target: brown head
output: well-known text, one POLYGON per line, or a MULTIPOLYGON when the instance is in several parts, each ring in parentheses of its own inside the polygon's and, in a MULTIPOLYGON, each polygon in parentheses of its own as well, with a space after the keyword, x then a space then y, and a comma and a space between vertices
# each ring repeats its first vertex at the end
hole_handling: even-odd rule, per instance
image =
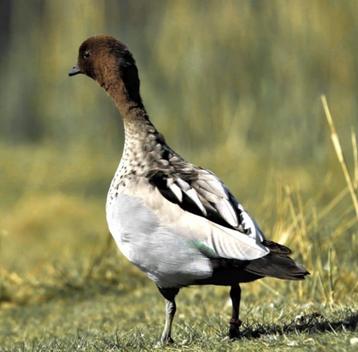
POLYGON ((116 100, 120 100, 121 97, 126 99, 128 103, 134 103, 137 105, 142 105, 139 88, 140 84, 137 68, 133 56, 125 45, 111 36, 101 35, 90 37, 80 45, 77 64, 69 71, 69 76, 73 76, 79 74, 84 74, 95 80, 116 100))

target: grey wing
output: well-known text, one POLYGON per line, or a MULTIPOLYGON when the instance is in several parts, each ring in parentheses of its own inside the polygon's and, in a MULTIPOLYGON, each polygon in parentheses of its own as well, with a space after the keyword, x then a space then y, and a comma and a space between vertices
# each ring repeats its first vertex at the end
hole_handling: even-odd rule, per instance
POLYGON ((234 229, 255 239, 259 242, 264 241, 264 237, 262 232, 255 222, 215 174, 205 169, 195 167, 187 163, 183 162, 169 172, 168 170, 157 170, 152 172, 149 176, 149 180, 151 184, 158 188, 162 195, 169 200, 179 205, 182 209, 206 218, 211 221, 226 227, 234 229))

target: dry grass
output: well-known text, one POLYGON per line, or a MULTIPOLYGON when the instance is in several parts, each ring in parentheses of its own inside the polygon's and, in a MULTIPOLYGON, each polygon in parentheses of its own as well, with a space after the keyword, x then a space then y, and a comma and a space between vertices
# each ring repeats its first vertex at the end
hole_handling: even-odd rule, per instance
POLYGON ((152 350, 160 331, 163 305, 152 284, 117 252, 108 236, 104 213, 105 194, 120 155, 122 140, 117 113, 103 92, 85 77, 67 80, 67 72, 76 59, 78 45, 89 35, 107 32, 125 41, 133 51, 141 73, 143 98, 149 113, 170 144, 185 157, 216 172, 258 221, 267 236, 291 247, 297 260, 303 262, 313 274, 304 282, 296 284, 266 279, 243 287, 244 340, 232 344, 225 339, 228 313, 227 290, 223 288, 187 289, 180 296, 175 334, 178 344, 168 350, 293 350, 355 350, 358 279, 356 268, 358 263, 357 191, 358 187, 357 114, 356 94, 358 86, 355 74, 357 66, 358 2, 313 1, 160 1, 107 1, 100 4, 96 0, 48 1, 39 6, 36 0, 24 2, 11 2, 11 11, 0 12, 3 20, 0 94, 0 337, 0 351, 45 351, 152 350), (330 113, 326 98, 322 98, 324 117, 318 97, 326 91, 334 114, 330 113), (328 140, 331 132, 334 153, 328 140))
MULTIPOLYGON (((322 103, 331 133, 331 139, 339 162, 342 169, 353 204, 358 222, 358 201, 355 188, 355 179, 352 179, 348 170, 347 164, 344 157, 340 141, 328 105, 325 95, 321 96, 322 103)), ((354 160, 354 166, 355 176, 356 178, 357 156, 357 148, 354 129, 352 132, 352 144, 354 160)))
MULTIPOLYGON (((82 151, 75 151, 69 160, 72 170, 66 169, 60 174, 56 172, 64 156, 56 150, 36 148, 30 151, 20 148, 11 151, 19 156, 36 155, 30 163, 24 165, 23 176, 16 174, 16 158, 6 159, 7 149, 2 147, 1 156, 6 163, 8 174, 1 174, 1 182, 9 184, 7 207, 3 207, 4 216, 0 219, 0 321, 12 321, 10 328, 0 322, 0 344, 6 345, 5 352, 21 348, 28 351, 32 345, 37 350, 74 350, 91 350, 94 345, 109 351, 119 348, 126 350, 151 350, 160 328, 146 329, 161 320, 162 302, 152 285, 141 273, 118 254, 106 230, 103 207, 104 197, 99 189, 90 191, 95 181, 86 170, 96 170, 97 158, 82 151), (63 309, 63 305, 73 307, 84 304, 83 312, 76 318, 67 307, 60 315, 49 312, 63 309), (25 321, 33 321, 38 314, 46 314, 35 323, 40 325, 40 330, 26 324, 18 330, 25 321), (94 334, 76 334, 73 329, 86 329, 89 323, 94 334), (100 322, 111 319, 113 325, 104 325, 100 322), (97 306, 92 314, 88 304, 97 306), (134 316, 143 316, 141 324, 134 316), (44 164, 41 160, 52 160, 44 164), (144 312, 152 310, 149 316, 144 312)), ((354 268, 357 264, 357 220, 352 200, 352 194, 348 184, 335 190, 330 177, 315 186, 315 194, 299 187, 301 175, 296 179, 291 175, 291 185, 277 183, 274 189, 266 190, 260 203, 251 200, 250 208, 255 209, 255 214, 268 236, 294 249, 294 256, 308 267, 312 275, 303 282, 296 283, 273 280, 264 280, 244 286, 243 318, 246 322, 243 330, 244 340, 234 347, 244 345, 250 351, 272 344, 275 335, 275 348, 294 346, 310 349, 321 345, 319 334, 334 334, 329 346, 337 350, 349 348, 350 339, 357 327, 358 276, 354 268)), ((184 342, 172 350, 184 348, 196 351, 223 346, 226 326, 225 321, 229 312, 226 288, 191 288, 180 294, 177 330, 178 340, 184 342), (205 344, 202 339, 203 335, 208 339, 205 344), (193 323, 189 326, 186 319, 193 323)), ((96 179, 103 180, 103 191, 115 163, 108 159, 96 179)), ((274 176, 277 180, 288 170, 278 170, 274 176)), ((356 152, 354 133, 352 133, 353 156, 356 152)), ((246 181, 253 187, 254 179, 246 181)))

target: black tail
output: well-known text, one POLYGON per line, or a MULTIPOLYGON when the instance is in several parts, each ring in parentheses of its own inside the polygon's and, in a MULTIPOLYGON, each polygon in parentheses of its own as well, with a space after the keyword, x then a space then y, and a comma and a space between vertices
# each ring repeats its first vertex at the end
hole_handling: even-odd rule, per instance
POLYGON ((303 280, 305 276, 311 274, 302 265, 294 262, 287 254, 292 252, 286 247, 279 245, 274 242, 267 241, 266 246, 270 248, 271 252, 267 255, 261 258, 254 260, 250 261, 246 267, 245 266, 245 271, 261 276, 268 276, 277 278, 281 279, 292 280, 303 280))

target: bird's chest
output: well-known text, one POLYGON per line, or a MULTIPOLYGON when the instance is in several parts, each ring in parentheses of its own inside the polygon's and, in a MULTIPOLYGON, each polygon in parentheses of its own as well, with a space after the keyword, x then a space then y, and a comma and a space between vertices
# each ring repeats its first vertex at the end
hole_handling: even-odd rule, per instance
POLYGON ((107 196, 106 211, 106 216, 109 229, 119 249, 130 261, 141 267, 141 258, 145 250, 146 244, 150 241, 150 237, 158 226, 158 222, 152 210, 146 207, 142 199, 146 196, 150 197, 152 187, 140 177, 129 172, 129 174, 119 177, 113 179, 112 183, 107 196))
POLYGON ((171 225, 180 217, 180 208, 176 205, 165 200, 155 188, 144 182, 139 182, 135 188, 130 184, 124 188, 118 187, 118 195, 108 201, 106 212, 109 229, 119 249, 127 259, 137 266, 161 287, 173 287, 186 285, 200 278, 209 276, 211 272, 211 267, 208 259, 201 254, 193 245, 189 238, 177 228, 171 225))

